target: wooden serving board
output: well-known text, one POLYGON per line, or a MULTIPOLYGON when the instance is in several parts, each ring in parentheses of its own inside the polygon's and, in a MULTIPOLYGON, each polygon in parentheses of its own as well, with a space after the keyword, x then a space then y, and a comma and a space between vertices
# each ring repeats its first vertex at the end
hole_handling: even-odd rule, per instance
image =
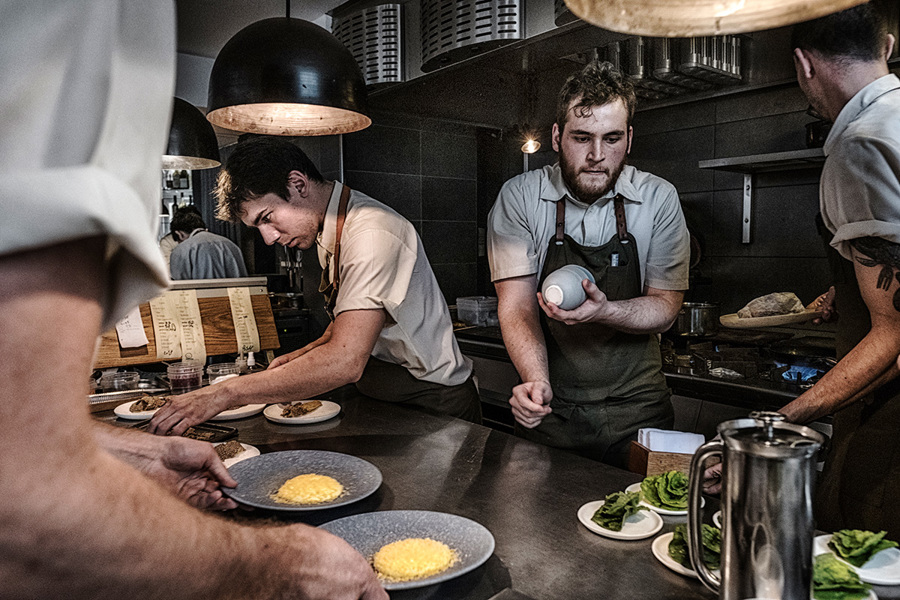
MULTIPOLYGON (((215 297, 197 298, 201 314, 206 351, 208 356, 237 353, 238 349, 229 297, 215 297)), ((143 347, 124 349, 120 348, 115 328, 102 334, 94 369, 122 366, 160 362, 157 352, 149 302, 140 305, 141 320, 149 343, 143 347)), ((280 345, 269 298, 264 294, 251 295, 251 301, 258 331, 261 350, 277 349, 280 345)))
POLYGON ((807 309, 801 312, 762 317, 758 317, 740 318, 736 313, 720 316, 720 324, 725 327, 732 328, 750 328, 769 327, 802 323, 806 322, 821 316, 821 312, 814 309, 807 309))

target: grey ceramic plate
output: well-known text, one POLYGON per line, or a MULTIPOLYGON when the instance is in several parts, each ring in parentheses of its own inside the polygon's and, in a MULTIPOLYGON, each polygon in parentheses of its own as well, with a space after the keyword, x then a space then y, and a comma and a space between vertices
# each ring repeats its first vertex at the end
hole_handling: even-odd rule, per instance
POLYGON ((457 515, 427 511, 396 510, 365 513, 342 518, 324 524, 319 527, 341 537, 370 561, 375 553, 384 545, 407 538, 429 538, 442 542, 457 552, 459 560, 447 570, 434 576, 407 582, 383 582, 386 590, 398 590, 422 587, 449 580, 475 569, 484 563, 492 555, 495 544, 493 536, 485 527, 474 521, 457 515))
POLYGON ((223 490, 232 498, 240 503, 254 507, 287 512, 320 510, 349 504, 365 498, 377 490, 383 479, 378 468, 365 460, 349 455, 335 452, 312 450, 297 450, 269 453, 247 459, 229 468, 229 472, 239 484, 237 488, 223 490), (294 505, 275 502, 272 497, 289 478, 308 473, 331 476, 344 486, 344 492, 335 500, 312 505, 294 505))

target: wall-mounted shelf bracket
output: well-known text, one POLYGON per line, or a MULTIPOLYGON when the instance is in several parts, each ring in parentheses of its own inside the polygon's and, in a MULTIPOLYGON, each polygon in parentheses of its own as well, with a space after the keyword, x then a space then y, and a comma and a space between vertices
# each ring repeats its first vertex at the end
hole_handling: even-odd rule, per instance
POLYGON ((741 173, 744 174, 742 194, 742 243, 749 244, 751 240, 752 212, 755 194, 755 177, 756 173, 818 168, 824 163, 825 156, 821 147, 801 150, 699 161, 698 168, 741 173))

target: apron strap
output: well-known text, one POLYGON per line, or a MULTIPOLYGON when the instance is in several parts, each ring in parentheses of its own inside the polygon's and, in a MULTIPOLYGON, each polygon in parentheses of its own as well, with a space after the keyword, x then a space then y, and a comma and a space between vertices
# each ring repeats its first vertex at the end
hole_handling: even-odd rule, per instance
POLYGON ((335 250, 331 267, 333 271, 333 284, 335 296, 340 283, 340 273, 339 268, 342 232, 345 220, 350 193, 350 189, 347 185, 342 185, 342 189, 336 222, 335 250))
POLYGON ((614 204, 614 209, 616 224, 617 235, 620 242, 624 244, 629 243, 629 238, 627 228, 626 218, 624 208, 624 197, 618 194, 613 198, 614 204))
POLYGON ((555 245, 563 245, 565 232, 565 198, 556 201, 556 224, 555 245))

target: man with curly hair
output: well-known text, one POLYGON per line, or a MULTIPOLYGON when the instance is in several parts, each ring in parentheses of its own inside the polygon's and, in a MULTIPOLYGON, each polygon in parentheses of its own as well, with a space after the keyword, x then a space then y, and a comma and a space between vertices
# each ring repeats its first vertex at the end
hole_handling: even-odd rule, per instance
POLYGON ((560 155, 558 164, 525 173, 506 181, 488 218, 488 250, 492 276, 498 294, 500 323, 504 341, 521 379, 510 400, 519 435, 622 467, 627 461, 629 444, 641 427, 672 427, 674 414, 664 377, 657 335, 673 324, 688 285, 689 237, 676 190, 669 182, 626 164, 631 145, 635 96, 632 84, 609 64, 594 62, 569 78, 560 93, 552 136, 553 149, 560 155), (572 310, 563 310, 537 293, 549 273, 569 263, 589 269, 597 284, 582 280, 588 300, 572 310))

